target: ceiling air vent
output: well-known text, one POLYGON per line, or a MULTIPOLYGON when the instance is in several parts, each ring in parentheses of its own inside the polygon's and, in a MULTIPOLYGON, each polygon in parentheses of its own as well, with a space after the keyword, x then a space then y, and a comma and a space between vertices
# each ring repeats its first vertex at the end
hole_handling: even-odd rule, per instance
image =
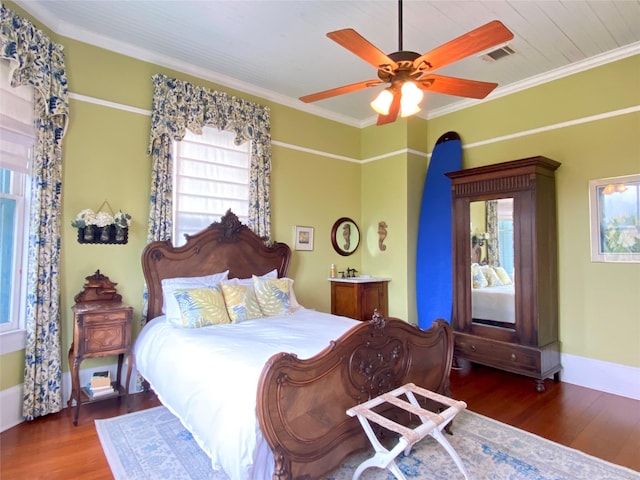
POLYGON ((515 50, 510 47, 506 45, 501 47, 486 54, 481 56, 482 59, 487 61, 494 62, 511 55, 515 54, 515 50))

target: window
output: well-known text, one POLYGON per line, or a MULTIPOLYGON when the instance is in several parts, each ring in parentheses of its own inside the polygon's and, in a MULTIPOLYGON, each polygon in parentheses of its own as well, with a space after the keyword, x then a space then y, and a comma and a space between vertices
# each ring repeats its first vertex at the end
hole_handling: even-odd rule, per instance
MULTIPOLYGON (((31 163, 35 137, 33 87, 24 87, 11 88, 9 81, 9 69, 7 61, 3 60, 0 64, 0 149, 0 333, 15 332, 23 328, 26 303, 26 270, 30 199, 31 163)), ((12 344, 6 344, 3 334, 2 354, 19 348, 12 344)))
POLYGON ((513 198, 498 199, 498 216, 497 220, 498 232, 499 258, 499 263, 507 272, 512 279, 514 276, 514 237, 513 214, 513 198))
POLYGON ((248 220, 250 157, 250 141, 238 146, 234 144, 235 133, 220 131, 212 127, 203 127, 203 135, 197 135, 187 130, 184 140, 174 143, 174 159, 173 238, 174 246, 185 244, 184 234, 194 234, 220 219, 228 209, 232 210, 245 225, 248 220))

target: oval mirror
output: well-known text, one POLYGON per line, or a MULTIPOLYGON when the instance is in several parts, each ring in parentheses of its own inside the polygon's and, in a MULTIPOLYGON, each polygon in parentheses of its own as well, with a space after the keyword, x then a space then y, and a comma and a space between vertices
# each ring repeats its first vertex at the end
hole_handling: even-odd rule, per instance
POLYGON ((332 244, 337 253, 344 256, 348 256, 355 252, 360 242, 360 233, 357 224, 351 219, 347 217, 342 217, 334 223, 331 233, 331 238, 332 244))

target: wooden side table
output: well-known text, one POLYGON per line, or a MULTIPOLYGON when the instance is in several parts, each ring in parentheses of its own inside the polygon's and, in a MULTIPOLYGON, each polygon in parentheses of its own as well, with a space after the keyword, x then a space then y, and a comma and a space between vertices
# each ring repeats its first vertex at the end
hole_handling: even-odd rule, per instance
POLYGON ((347 279, 335 278, 330 278, 331 286, 331 313, 337 315, 345 316, 359 320, 371 320, 375 309, 385 318, 388 314, 388 287, 389 278, 368 278, 356 277, 347 279))
POLYGON ((98 271, 93 276, 87 277, 88 282, 83 291, 75 297, 76 303, 72 308, 74 319, 73 342, 68 354, 72 383, 72 391, 67 405, 71 408, 73 399, 76 405, 72 424, 77 425, 80 408, 82 404, 123 396, 128 407, 128 394, 133 362, 131 340, 132 307, 123 303, 120 295, 116 292, 114 283, 98 271), (92 398, 84 387, 80 385, 79 374, 81 362, 88 358, 93 358, 118 355, 118 368, 115 382, 111 383, 114 389, 113 394, 92 398), (125 355, 127 359, 127 368, 126 383, 122 383, 122 368, 125 355))

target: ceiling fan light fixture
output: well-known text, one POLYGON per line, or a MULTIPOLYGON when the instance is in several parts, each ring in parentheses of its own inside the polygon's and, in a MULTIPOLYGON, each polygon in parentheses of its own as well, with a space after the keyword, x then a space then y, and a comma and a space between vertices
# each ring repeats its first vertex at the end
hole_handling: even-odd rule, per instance
POLYGON ((416 84, 412 81, 406 81, 401 88, 401 109, 400 113, 401 117, 406 117, 418 113, 420 109, 419 105, 425 95, 422 90, 418 88, 416 84))
POLYGON ((424 90, 428 89, 438 93, 473 98, 485 98, 498 84, 437 75, 432 74, 435 70, 467 57, 487 50, 498 45, 505 45, 505 54, 513 49, 506 49, 506 43, 515 37, 500 21, 495 20, 468 32, 421 55, 416 52, 402 49, 402 0, 398 0, 398 51, 389 54, 385 54, 352 28, 345 28, 327 33, 327 37, 376 68, 378 78, 342 86, 300 97, 301 102, 309 103, 383 84, 392 84, 378 95, 370 104, 374 111, 379 114, 376 125, 383 125, 395 122, 398 116, 406 117, 419 112, 424 90))
POLYGON ((388 115, 393 98, 393 94, 388 87, 380 92, 376 98, 370 103, 371 106, 375 112, 381 115, 388 115))
POLYGON ((402 117, 407 117, 415 114, 421 111, 421 108, 417 105, 406 105, 401 102, 401 106, 400 115, 402 117))

